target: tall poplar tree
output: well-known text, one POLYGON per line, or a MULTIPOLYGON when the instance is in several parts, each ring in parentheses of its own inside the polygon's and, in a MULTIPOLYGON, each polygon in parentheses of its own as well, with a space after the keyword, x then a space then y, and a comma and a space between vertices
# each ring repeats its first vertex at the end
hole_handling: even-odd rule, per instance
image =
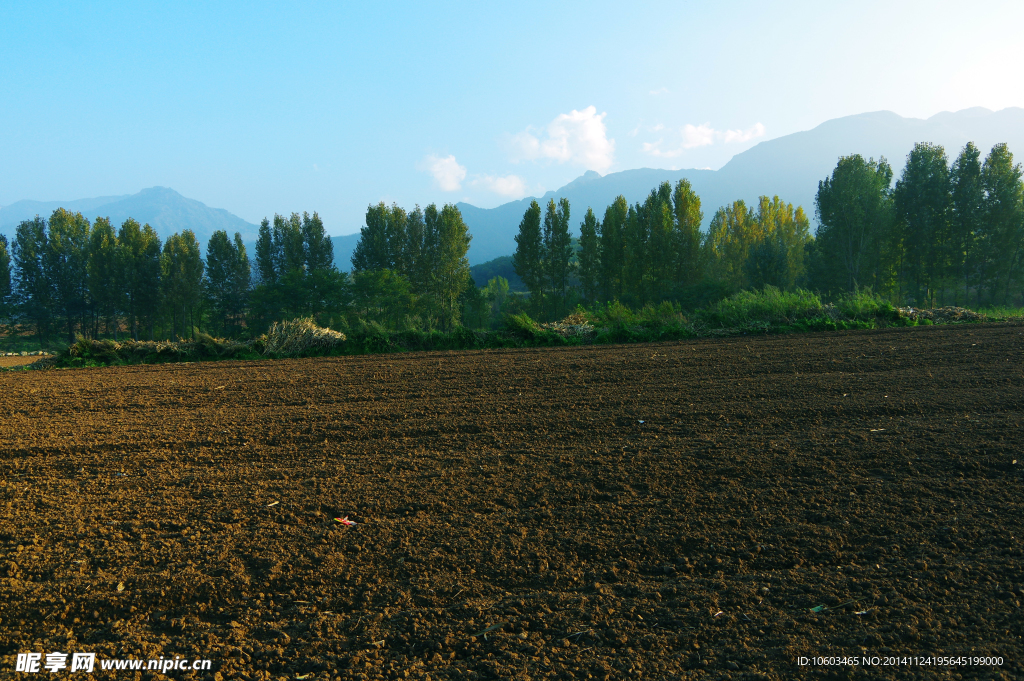
POLYGON ((561 197, 557 205, 553 199, 549 201, 544 219, 543 237, 544 249, 542 264, 553 294, 561 300, 565 297, 569 277, 572 254, 572 242, 569 228, 570 210, 569 200, 561 197))
POLYGON ((985 194, 986 272, 985 278, 991 302, 1009 303, 1011 284, 1020 279, 1024 244, 1024 187, 1021 164, 1013 164, 1013 156, 1005 143, 995 145, 985 159, 981 176, 985 194))
POLYGON ((32 220, 23 221, 18 225, 12 246, 13 270, 15 282, 15 304, 20 315, 30 320, 35 328, 38 341, 41 345, 48 334, 50 318, 51 292, 48 280, 45 274, 43 261, 47 247, 47 233, 45 220, 37 216, 32 220))
POLYGON ((375 206, 369 206, 366 213, 365 224, 360 230, 360 237, 352 256, 352 264, 354 272, 390 269, 394 269, 393 249, 389 239, 391 211, 383 201, 375 206))
POLYGON ((226 232, 220 229, 212 235, 207 245, 206 274, 208 294, 214 314, 219 321, 223 334, 228 335, 239 326, 249 294, 250 266, 245 246, 239 233, 235 233, 233 242, 229 240, 226 232))
POLYGON ((11 304, 13 295, 11 272, 11 259, 7 237, 0 233, 0 320, 4 320, 8 319, 11 313, 11 304))
POLYGON ((840 158, 831 176, 819 183, 816 199, 816 212, 819 224, 816 236, 816 247, 826 265, 817 276, 823 280, 816 282, 824 290, 846 291, 852 292, 864 286, 880 287, 880 259, 891 229, 891 192, 892 170, 885 158, 865 160, 860 154, 840 158))
POLYGON ((603 219, 600 224, 599 239, 599 252, 601 264, 601 280, 603 299, 608 300, 621 300, 624 296, 623 282, 624 278, 625 251, 623 235, 625 223, 629 212, 629 206, 624 196, 620 195, 606 209, 603 219))
POLYGON ((118 236, 126 302, 126 309, 133 338, 138 341, 140 336, 139 327, 141 322, 148 325, 149 337, 153 339, 153 327, 161 292, 160 280, 161 274, 161 241, 151 226, 147 224, 141 226, 135 219, 129 218, 121 225, 118 236))
POLYGON ((72 213, 60 207, 52 214, 49 223, 49 233, 43 258, 43 270, 52 292, 54 309, 63 318, 69 344, 74 343, 76 324, 83 321, 88 302, 87 253, 90 225, 81 213, 72 213))
POLYGON ((580 226, 579 255, 579 279, 584 299, 589 302, 595 302, 599 296, 600 268, 600 258, 598 236, 600 226, 592 209, 588 207, 587 212, 580 226))
POLYGON ((675 267, 674 281, 681 286, 693 286, 703 278, 703 266, 701 260, 701 246, 702 240, 701 227, 703 216, 700 197, 696 193, 688 180, 680 179, 675 186, 672 197, 675 222, 675 241, 673 252, 675 267))
POLYGON ((89 238, 89 254, 87 271, 89 296, 95 308, 97 319, 104 319, 107 332, 117 339, 118 327, 117 314, 123 303, 123 286, 118 242, 116 234, 108 218, 98 217, 93 223, 89 238))
POLYGON ((534 200, 529 205, 519 226, 519 233, 515 236, 516 248, 512 262, 516 274, 520 277, 530 293, 531 300, 536 309, 540 307, 545 279, 543 263, 543 252, 544 246, 541 225, 541 209, 538 203, 534 200))
POLYGON ((444 321, 447 328, 452 329, 459 325, 460 313, 459 298, 469 285, 470 281, 469 263, 466 256, 472 238, 459 210, 452 204, 446 204, 440 212, 438 237, 437 264, 435 272, 435 293, 444 315, 444 321))
POLYGON ((951 192, 948 162, 943 147, 927 143, 917 143, 909 154, 902 174, 894 189, 894 205, 903 257, 903 278, 916 305, 933 305, 937 294, 941 294, 948 269, 950 238, 951 192))
POLYGON ((969 303, 970 287, 980 264, 978 244, 984 230, 985 194, 982 182, 982 167, 979 150, 972 141, 967 143, 953 164, 950 175, 952 208, 951 219, 951 234, 955 249, 956 258, 952 264, 958 268, 959 279, 963 286, 965 306, 969 303))

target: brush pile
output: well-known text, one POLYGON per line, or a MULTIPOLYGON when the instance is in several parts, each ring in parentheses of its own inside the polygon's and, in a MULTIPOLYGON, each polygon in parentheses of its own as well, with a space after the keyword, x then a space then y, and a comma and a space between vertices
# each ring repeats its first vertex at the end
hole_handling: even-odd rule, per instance
POLYGON ((264 355, 287 356, 302 356, 327 353, 339 347, 346 339, 345 334, 330 329, 317 326, 311 317, 284 322, 274 322, 265 337, 264 355))

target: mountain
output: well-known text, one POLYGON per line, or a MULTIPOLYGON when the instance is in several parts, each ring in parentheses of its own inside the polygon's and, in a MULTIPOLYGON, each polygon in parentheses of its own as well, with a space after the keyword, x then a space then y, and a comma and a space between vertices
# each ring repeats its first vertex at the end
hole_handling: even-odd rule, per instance
MULTIPOLYGON (((942 112, 925 120, 902 117, 887 110, 832 119, 810 130, 765 141, 735 156, 718 171, 637 169, 604 175, 589 171, 570 183, 537 199, 543 205, 564 196, 570 201, 574 236, 589 205, 601 220, 606 207, 621 193, 631 204, 641 200, 661 182, 688 178, 702 200, 705 229, 717 208, 740 198, 750 204, 762 195, 775 196, 802 207, 813 220, 817 183, 830 175, 840 157, 858 153, 865 157, 886 157, 898 177, 915 142, 931 142, 944 146, 951 163, 969 140, 980 148, 984 157, 995 143, 1005 142, 1020 158, 1024 157, 1024 108, 1009 108, 994 112, 981 107, 955 112, 942 112)), ((526 198, 486 210, 464 203, 457 204, 473 236, 469 257, 472 266, 514 253, 518 225, 532 198, 526 198)))
POLYGON ((211 208, 196 200, 187 198, 172 189, 161 187, 151 187, 132 195, 103 197, 66 201, 43 202, 23 200, 0 209, 0 232, 12 237, 17 226, 22 220, 31 219, 37 215, 47 219, 58 206, 74 212, 81 212, 92 222, 97 217, 109 217, 116 230, 129 216, 143 224, 149 223, 163 239, 184 229, 192 229, 203 249, 215 231, 224 230, 231 236, 238 231, 246 241, 255 241, 258 234, 258 227, 222 209, 211 208))

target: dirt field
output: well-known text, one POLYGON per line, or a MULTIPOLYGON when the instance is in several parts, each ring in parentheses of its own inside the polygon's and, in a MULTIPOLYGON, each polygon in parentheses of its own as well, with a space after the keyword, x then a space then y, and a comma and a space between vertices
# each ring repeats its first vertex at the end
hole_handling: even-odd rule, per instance
POLYGON ((491 679, 1024 678, 1024 454, 1024 326, 937 326, 886 331, 711 340, 652 345, 428 354, 12 373, 0 376, 0 678, 166 678, 154 672, 100 671, 102 659, 210 659, 211 671, 167 671, 172 679, 491 679), (96 673, 14 674, 17 653, 96 652, 96 673), (929 656, 1000 657, 1002 666, 921 666, 929 656), (800 657, 844 657, 857 667, 800 667, 800 657), (346 516, 359 524, 347 528, 333 519, 346 516))
POLYGON ((36 356, 11 356, 9 357, 5 356, 0 358, 0 368, 6 368, 27 365, 39 360, 42 357, 36 356))

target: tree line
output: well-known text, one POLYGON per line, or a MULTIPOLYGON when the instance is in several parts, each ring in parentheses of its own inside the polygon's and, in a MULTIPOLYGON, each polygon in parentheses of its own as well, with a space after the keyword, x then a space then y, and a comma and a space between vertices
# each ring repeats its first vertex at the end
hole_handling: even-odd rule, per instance
POLYGON ((317 213, 278 215, 261 221, 252 264, 240 234, 215 231, 206 246, 205 257, 193 231, 186 229, 162 241, 152 227, 129 218, 116 231, 106 217, 93 221, 59 207, 47 220, 39 217, 19 223, 12 241, 0 235, 0 320, 31 328, 43 343, 59 333, 73 343, 76 334, 94 338, 127 335, 134 339, 194 337, 197 328, 228 336, 251 336, 267 328, 273 321, 311 316, 323 325, 341 328, 368 323, 394 327, 453 328, 462 323, 463 295, 471 283, 466 255, 471 237, 458 209, 452 205, 407 211, 382 204, 368 208, 351 275, 335 269, 332 243, 317 213))
POLYGON ((0 320, 30 328, 43 340, 57 332, 71 341, 76 336, 186 337, 203 328, 222 335, 241 336, 259 333, 274 321, 308 315, 333 328, 399 331, 487 327, 498 322, 504 312, 528 311, 539 318, 555 319, 577 306, 619 302, 635 308, 666 302, 690 310, 742 290, 772 285, 781 289, 807 288, 831 296, 868 289, 900 305, 1020 305, 1024 294, 1024 185, 1021 167, 1004 144, 996 144, 985 157, 969 142, 951 164, 941 146, 921 142, 913 148, 897 181, 889 162, 853 155, 840 158, 833 172, 819 183, 814 206, 819 226, 813 236, 804 207, 762 195, 753 206, 739 200, 717 209, 704 232, 701 200, 687 180, 662 184, 632 206, 621 195, 599 215, 589 206, 573 235, 569 200, 530 203, 520 223, 512 263, 530 295, 512 295, 507 281, 498 276, 481 289, 473 285, 466 256, 472 237, 455 205, 408 209, 382 203, 368 207, 349 273, 334 268, 332 242, 316 212, 262 220, 252 265, 239 233, 214 232, 203 253, 193 231, 185 229, 162 242, 152 227, 128 218, 117 230, 106 217, 90 221, 60 207, 48 218, 22 221, 11 241, 0 235, 0 320))
POLYGON ((922 306, 953 304, 981 306, 1020 304, 1024 286, 1024 185, 1021 168, 1005 144, 996 144, 982 161, 980 149, 968 142, 951 164, 942 146, 920 143, 911 150, 900 178, 892 185, 893 170, 883 157, 877 161, 856 155, 841 158, 832 174, 818 185, 817 208, 820 225, 808 260, 809 281, 825 292, 849 291, 867 286, 896 300, 922 306))
POLYGON ((941 146, 921 142, 914 147, 896 184, 889 162, 855 155, 840 158, 834 172, 819 184, 815 205, 819 226, 814 236, 805 210, 775 197, 761 196, 753 207, 740 200, 716 210, 705 233, 700 228, 703 217, 701 201, 687 180, 660 184, 644 201, 629 205, 622 195, 606 208, 601 221, 590 207, 579 225, 578 248, 570 248, 570 202, 550 200, 544 209, 534 200, 527 209, 519 226, 512 266, 530 291, 529 309, 540 316, 554 317, 579 303, 595 305, 615 300, 633 307, 666 301, 692 308, 745 289, 758 289, 770 284, 781 289, 807 288, 831 296, 868 289, 898 304, 932 306, 952 303, 982 305, 1020 304, 1024 293, 1024 186, 1021 169, 1004 143, 995 145, 983 162, 978 148, 969 142, 951 165, 941 146))
POLYGON ((38 216, 20 223, 11 242, 0 236, 0 319, 30 326, 43 343, 56 332, 73 342, 76 334, 94 338, 106 336, 116 339, 125 333, 135 340, 160 336, 174 338, 194 337, 196 328, 205 328, 227 335, 266 325, 273 320, 328 310, 340 302, 344 278, 333 266, 333 246, 317 214, 275 216, 273 225, 264 219, 256 249, 257 277, 252 276, 249 258, 239 232, 231 240, 225 231, 214 232, 206 246, 205 259, 195 233, 186 229, 162 241, 152 227, 129 218, 116 230, 107 218, 100 217, 91 223, 81 214, 57 208, 48 220, 38 216))

